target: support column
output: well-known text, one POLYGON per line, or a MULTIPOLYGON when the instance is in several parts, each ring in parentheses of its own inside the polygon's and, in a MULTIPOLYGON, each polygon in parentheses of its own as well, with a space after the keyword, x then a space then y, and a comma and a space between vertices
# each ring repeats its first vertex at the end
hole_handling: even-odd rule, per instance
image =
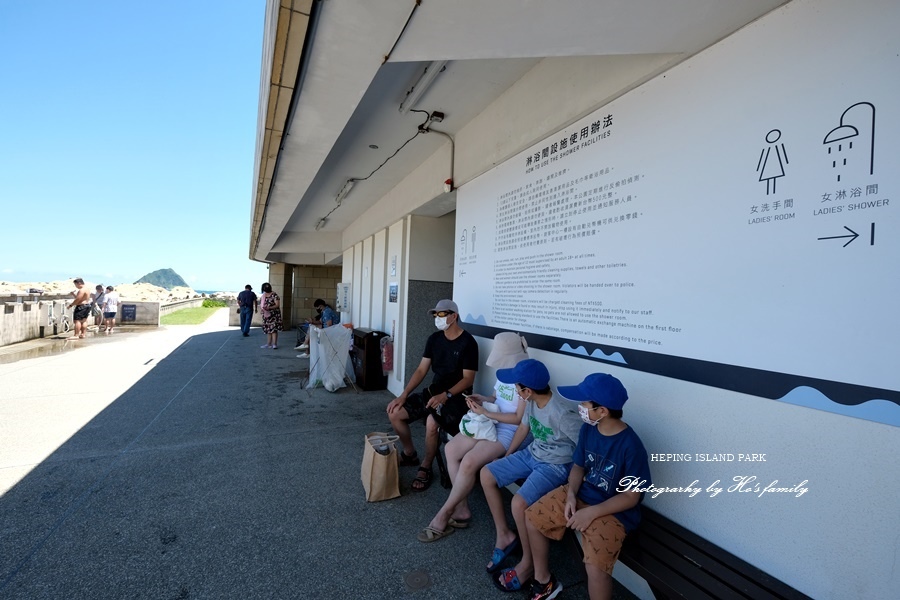
POLYGON ((274 292, 278 294, 281 300, 281 309, 285 330, 291 329, 294 325, 292 321, 293 275, 293 265, 289 265, 284 263, 274 263, 269 265, 269 282, 272 286, 274 292))

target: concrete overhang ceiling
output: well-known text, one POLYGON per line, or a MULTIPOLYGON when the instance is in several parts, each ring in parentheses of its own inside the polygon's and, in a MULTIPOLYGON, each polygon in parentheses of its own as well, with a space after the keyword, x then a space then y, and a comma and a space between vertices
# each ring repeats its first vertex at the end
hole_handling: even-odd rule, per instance
MULTIPOLYGON (((262 86, 250 257, 255 260, 301 264, 326 264, 339 261, 344 247, 358 240, 346 240, 343 231, 448 141, 438 134, 419 135, 384 163, 416 133, 426 114, 397 110, 407 93, 432 61, 448 62, 413 109, 444 112, 446 118, 434 128, 454 135, 543 59, 553 57, 596 56, 608 61, 611 67, 636 55, 671 55, 674 61, 689 57, 782 4, 787 0, 576 0, 545 2, 534 0, 470 0, 375 3, 370 0, 281 0, 279 11, 270 9, 267 21, 278 14, 264 59, 263 74, 272 76, 272 86, 262 86), (366 178, 356 184, 337 209, 335 200, 347 180, 366 178)), ((416 212, 436 216, 454 209, 452 196, 416 212)))

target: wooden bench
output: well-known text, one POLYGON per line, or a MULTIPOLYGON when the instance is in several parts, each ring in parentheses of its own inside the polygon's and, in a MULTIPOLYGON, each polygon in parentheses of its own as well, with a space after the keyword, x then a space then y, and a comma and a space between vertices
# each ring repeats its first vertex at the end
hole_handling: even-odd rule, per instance
MULTIPOLYGON (((811 598, 645 506, 641 505, 642 517, 640 526, 627 536, 619 556, 618 560, 646 581, 657 600, 681 599, 688 600, 812 600, 811 598)), ((581 535, 576 533, 573 537, 580 561, 581 547, 581 535)), ((519 485, 515 483, 505 487, 514 494, 518 491, 519 485)))

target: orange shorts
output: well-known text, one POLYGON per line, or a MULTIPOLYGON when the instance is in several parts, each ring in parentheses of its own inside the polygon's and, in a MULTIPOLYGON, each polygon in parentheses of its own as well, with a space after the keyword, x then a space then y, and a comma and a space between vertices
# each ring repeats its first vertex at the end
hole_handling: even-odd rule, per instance
MULTIPOLYGON (((585 563, 595 566, 611 575, 626 534, 622 523, 612 515, 595 518, 581 535, 585 563)), ((526 510, 526 517, 544 536, 556 540, 561 540, 566 530, 565 507, 569 485, 564 485, 545 495, 526 510)), ((577 498, 577 509, 579 510, 590 505, 577 498)))

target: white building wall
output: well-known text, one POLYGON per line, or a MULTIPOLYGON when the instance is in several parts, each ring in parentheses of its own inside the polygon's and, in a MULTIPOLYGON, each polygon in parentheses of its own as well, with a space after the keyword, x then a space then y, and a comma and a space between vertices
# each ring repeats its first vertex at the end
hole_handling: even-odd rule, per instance
POLYGON ((453 259, 452 250, 454 245, 455 231, 455 217, 454 212, 439 218, 423 217, 412 215, 410 222, 410 244, 411 250, 409 258, 409 279, 426 281, 453 282, 453 259))
MULTIPOLYGON (((353 272, 354 258, 354 248, 350 247, 343 252, 342 261, 342 274, 341 283, 351 283, 351 290, 353 286, 354 270, 353 272)), ((352 322, 353 312, 354 307, 351 305, 349 310, 346 310, 341 316, 343 323, 352 322)))
MULTIPOLYGON (((537 349, 531 353, 549 365, 554 385, 570 384, 597 370, 612 373, 626 384, 631 397, 625 411, 627 421, 639 432, 651 454, 765 453, 766 462, 652 462, 654 483, 665 486, 701 486, 704 491, 692 497, 684 493, 666 493, 646 500, 647 505, 814 598, 894 598, 900 577, 894 561, 900 550, 900 513, 897 509, 900 484, 890 473, 900 453, 900 429, 892 425, 849 417, 537 349), (777 480, 784 488, 803 483, 805 494, 760 494, 727 490, 739 476, 753 476, 764 485, 777 480), (718 480, 724 491, 714 497, 705 489, 718 480)), ((725 85, 770 90, 774 102, 705 107, 703 88, 689 90, 698 102, 678 115, 684 124, 731 120, 739 131, 751 119, 774 121, 786 131, 810 130, 808 119, 822 117, 815 109, 817 90, 826 98, 877 64, 884 77, 857 90, 852 99, 840 100, 841 109, 857 101, 874 100, 878 108, 882 148, 894 146, 887 138, 896 138, 897 104, 884 99, 900 95, 900 45, 892 34, 900 23, 900 7, 894 2, 879 0, 850 5, 840 1, 795 1, 665 74, 668 78, 632 92, 643 101, 649 94, 665 103, 660 88, 683 97, 682 80, 696 81, 700 71, 711 96, 725 85), (833 72, 833 89, 816 77, 815 88, 793 91, 812 101, 797 122, 783 121, 790 102, 778 98, 779 91, 822 71, 833 72), (862 51, 854 50, 864 38, 870 40, 862 51)), ((672 180, 668 201, 692 206, 689 186, 699 178, 714 176, 731 164, 730 156, 745 149, 719 145, 720 163, 706 161, 693 172, 672 180)), ((821 324, 822 332, 839 326, 831 305, 811 288, 797 284, 788 294, 805 308, 803 318, 821 324)), ((824 345, 817 349, 823 362, 838 353, 868 352, 881 358, 897 355, 895 342, 883 346, 851 349, 824 345)), ((706 160, 708 153, 692 147, 691 137, 679 137, 667 145, 647 147, 648 157, 686 151, 706 160)), ((792 342, 778 338, 759 339, 742 336, 733 341, 744 355, 792 342)), ((737 277, 755 258, 749 254, 727 271, 710 272, 704 284, 714 286, 720 276, 737 277)), ((710 306, 710 326, 741 317, 731 306, 710 306)), ((672 251, 654 243, 654 235, 633 241, 647 257, 672 251)), ((856 272, 860 282, 874 279, 865 269, 884 268, 883 256, 876 254, 856 272)), ((886 198, 896 194, 892 170, 881 168, 881 196, 886 198)), ((545 61, 519 83, 551 87, 556 78, 547 73, 540 82, 536 81, 545 61)), ((888 207, 870 217, 887 229, 897 221, 888 207)), ((836 372, 832 377, 853 380, 856 359, 847 357, 844 375, 836 372)), ((479 373, 478 388, 487 393, 493 376, 489 369, 479 373)), ((809 158, 791 155, 795 175, 809 158)), ((538 141, 554 136, 556 129, 536 130, 538 141)), ((505 135, 504 130, 481 129, 485 138, 505 135)), ((497 115, 516 110, 516 106, 492 106, 497 115)), ((560 320, 580 316, 577 312, 561 311, 560 320)), ((657 115, 645 114, 650 129, 657 115)), ((465 185, 459 192, 460 208, 465 198, 465 185)), ((697 291, 697 301, 704 302, 702 285, 697 291)), ((710 227, 716 227, 715 216, 707 215, 710 227)), ((874 278, 893 277, 881 270, 874 278)), ((880 253, 892 241, 881 240, 880 253)), ((825 229, 838 222, 824 221, 825 229)))
POLYGON ((352 309, 353 323, 355 327, 360 326, 359 321, 364 318, 363 314, 367 312, 368 308, 362 306, 361 302, 362 298, 363 280, 363 244, 361 241, 353 246, 353 275, 351 293, 353 305, 352 309))
POLYGON ((360 290, 360 313, 359 320, 359 327, 372 328, 372 311, 373 307, 372 303, 373 283, 373 242, 374 238, 370 236, 366 238, 362 241, 362 275, 360 290))
POLYGON ((387 268, 386 272, 387 284, 398 283, 398 301, 394 303, 386 303, 385 311, 384 331, 393 336, 395 341, 394 345, 395 367, 388 377, 388 389, 397 395, 402 392, 406 382, 406 376, 403 362, 398 358, 404 356, 406 346, 406 302, 408 286, 406 219, 393 223, 388 229, 386 252, 386 260, 387 268))
POLYGON ((388 301, 386 273, 387 257, 387 230, 382 230, 373 235, 373 259, 372 268, 371 315, 370 326, 374 329, 390 333, 385 327, 385 305, 388 301))
MULTIPOLYGON (((572 383, 599 369, 621 378, 630 392, 625 419, 638 431, 651 453, 765 453, 766 462, 740 463, 656 462, 650 464, 655 482, 687 486, 696 480, 705 487, 718 479, 724 488, 741 474, 790 485, 805 481, 809 491, 798 498, 795 494, 702 493, 694 496, 672 493, 646 499, 648 505, 756 566, 817 599, 891 598, 900 586, 900 572, 895 563, 900 551, 900 483, 893 475, 900 450, 900 428, 775 401, 550 352, 533 350, 531 355, 548 363, 555 385, 572 383)), ((774 48, 745 73, 765 89, 774 61, 800 61, 798 71, 817 68, 822 62, 840 64, 841 52, 863 38, 872 41, 873 52, 900 57, 898 4, 890 0, 870 0, 852 4, 834 0, 795 0, 678 67, 709 69, 708 89, 715 90, 732 70, 725 49, 746 48, 747 61, 753 65, 756 48, 774 48), (823 39, 829 51, 809 49, 812 39, 823 39)), ((457 135, 457 182, 461 185, 614 98, 620 85, 596 80, 588 75, 600 59, 546 59, 457 135)), ((399 219, 439 193, 448 158, 442 149, 369 211, 399 219)), ((447 272, 444 280, 453 282, 453 268, 444 257, 407 256, 404 222, 394 220, 387 233, 386 262, 398 255, 399 304, 385 306, 385 326, 403 319, 407 280, 434 276, 435 263, 447 272)), ((809 298, 806 307, 826 328, 834 316, 818 298, 809 298)), ((367 236, 362 219, 345 232, 345 242, 353 243, 367 236)), ((484 394, 494 381, 492 369, 481 369, 476 386, 484 394)), ((407 375, 394 372, 388 381, 391 391, 400 392, 407 375)), ((403 356, 405 323, 397 324, 397 356, 403 356)), ((673 56, 637 57, 665 68, 673 56)), ((653 239, 636 240, 650 253, 667 251, 653 246, 653 239)), ((833 86, 839 88, 848 71, 835 72, 833 86)), ((898 87, 896 72, 886 75, 885 85, 898 87)), ((849 352, 853 349, 823 347, 822 353, 849 352)), ((480 346, 485 357, 491 342, 481 339, 480 346)), ((353 255, 355 275, 363 263, 353 255)), ((425 232, 410 226, 410 238, 425 232)), ((896 355, 896 347, 884 347, 882 351, 896 355)), ((673 182, 673 196, 679 196, 678 182, 673 182)), ((703 116, 684 114, 685 120, 703 116)), ((738 109, 732 118, 744 118, 738 109)), ((884 112, 897 107, 879 106, 884 112)), ((861 100, 868 90, 859 90, 861 100)))

